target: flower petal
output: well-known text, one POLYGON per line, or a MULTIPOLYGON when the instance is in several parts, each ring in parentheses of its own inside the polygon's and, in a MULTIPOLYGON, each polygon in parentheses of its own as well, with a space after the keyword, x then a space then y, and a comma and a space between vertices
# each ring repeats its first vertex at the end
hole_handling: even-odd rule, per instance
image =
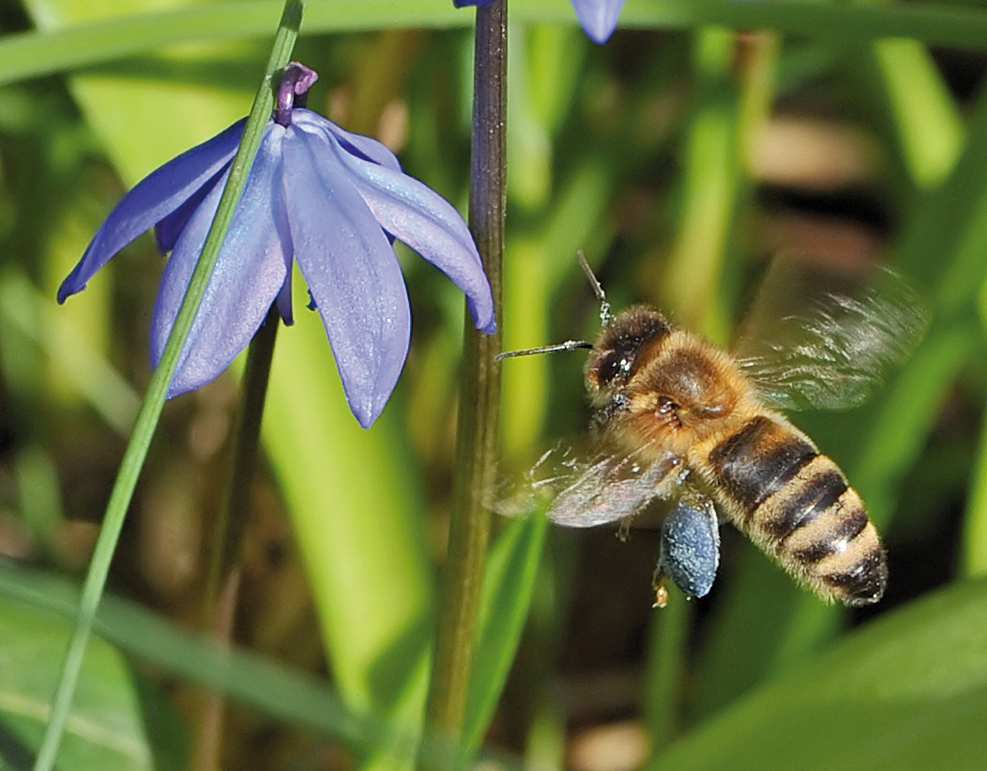
POLYGON ((245 122, 241 120, 210 140, 184 153, 153 172, 130 191, 113 210, 97 232, 80 261, 59 288, 58 300, 61 304, 71 295, 83 290, 89 279, 119 251, 147 230, 176 210, 228 164, 235 155, 245 122))
POLYGON ((293 317, 292 288, 292 270, 293 266, 289 260, 286 264, 286 274, 285 279, 276 299, 276 303, 278 310, 283 322, 286 326, 292 326, 294 322, 293 317))
POLYGON ((173 249, 182 231, 195 211, 210 192, 226 170, 226 166, 218 172, 191 196, 178 208, 155 225, 154 230, 156 243, 162 255, 166 254, 173 249))
MULTIPOLYGON (((286 221, 283 214, 275 211, 284 204, 277 189, 281 186, 283 127, 272 124, 267 131, 220 254, 169 390, 169 398, 198 388, 217 378, 247 345, 265 318, 286 278, 285 244, 278 223, 286 221)), ((228 172, 215 186, 192 216, 179 237, 165 270, 152 320, 152 363, 157 366, 178 313, 221 196, 228 172)))
POLYGON ((597 44, 603 44, 610 38, 616 28, 625 0, 572 0, 577 15, 587 35, 597 44))
MULTIPOLYGON (((293 256, 294 250, 292 242, 283 181, 278 180, 274 183, 276 188, 272 193, 277 197, 274 209, 275 220, 282 245, 285 263, 285 278, 276 300, 277 307, 285 326, 292 326, 294 322, 293 317, 292 290, 294 260, 293 256)), ((282 159, 282 175, 284 163, 282 159)))
POLYGON ((465 293, 476 327, 491 334, 496 328, 491 289, 474 242, 465 222, 453 206, 421 182, 407 175, 363 160, 347 153, 336 144, 330 142, 333 151, 350 174, 351 180, 381 226, 405 243, 446 274, 465 293))
POLYGON ((372 162, 400 172, 401 168, 399 161, 390 149, 380 142, 372 138, 346 131, 323 116, 304 108, 296 108, 292 115, 293 122, 307 129, 314 129, 318 132, 332 135, 347 151, 356 156, 372 162))
POLYGON ((377 419, 395 386, 406 359, 410 335, 410 307, 399 264, 379 224, 349 180, 350 176, 333 153, 326 150, 325 142, 293 125, 288 131, 284 147, 286 195, 295 254, 327 331, 350 408, 362 426, 367 428, 377 419))

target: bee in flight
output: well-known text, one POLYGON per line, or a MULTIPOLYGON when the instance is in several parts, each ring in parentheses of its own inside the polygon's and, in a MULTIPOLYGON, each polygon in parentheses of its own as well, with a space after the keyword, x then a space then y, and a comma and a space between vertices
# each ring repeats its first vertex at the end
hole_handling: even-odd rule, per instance
POLYGON ((800 583, 824 599, 858 607, 880 601, 889 577, 885 549, 861 499, 838 466, 782 414, 781 410, 844 408, 862 403, 890 365, 905 359, 924 332, 926 321, 919 298, 891 271, 878 271, 878 279, 857 292, 823 291, 815 279, 799 291, 794 261, 776 260, 769 270, 736 344, 729 353, 674 325, 653 307, 637 306, 612 316, 602 288, 581 253, 579 259, 601 304, 602 330, 595 342, 577 341, 501 354, 501 358, 566 350, 589 349, 584 379, 592 409, 591 430, 599 449, 588 462, 545 454, 534 470, 550 472, 533 486, 551 486, 554 494, 547 517, 562 526, 585 527, 628 521, 658 499, 672 505, 662 524, 659 560, 655 578, 656 606, 666 604, 668 577, 688 596, 703 597, 713 584, 719 561, 719 521, 729 520, 800 583), (794 309, 789 306, 807 290, 810 298, 794 309))

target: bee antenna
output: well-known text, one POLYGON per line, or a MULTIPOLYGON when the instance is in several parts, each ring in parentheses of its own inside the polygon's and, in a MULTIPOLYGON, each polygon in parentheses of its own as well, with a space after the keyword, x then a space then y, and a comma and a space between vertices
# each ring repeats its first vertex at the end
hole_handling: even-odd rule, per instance
POLYGON ((595 346, 588 341, 576 340, 569 340, 562 343, 546 346, 503 352, 496 356, 495 360, 499 362, 505 359, 517 357, 582 349, 592 350, 595 346))
POLYGON ((587 260, 583 251, 577 249, 577 259, 591 286, 593 292, 600 303, 600 316, 601 326, 608 327, 612 319, 611 308, 601 284, 594 273, 587 260))

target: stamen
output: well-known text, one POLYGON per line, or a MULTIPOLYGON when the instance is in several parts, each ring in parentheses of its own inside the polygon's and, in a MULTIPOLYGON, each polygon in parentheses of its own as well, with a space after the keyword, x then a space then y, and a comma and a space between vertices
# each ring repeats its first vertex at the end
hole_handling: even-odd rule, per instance
POLYGON ((279 124, 286 127, 291 125, 291 116, 293 108, 305 106, 307 99, 307 92, 318 79, 318 74, 312 69, 298 62, 291 62, 283 70, 277 94, 277 104, 275 114, 275 121, 279 124))

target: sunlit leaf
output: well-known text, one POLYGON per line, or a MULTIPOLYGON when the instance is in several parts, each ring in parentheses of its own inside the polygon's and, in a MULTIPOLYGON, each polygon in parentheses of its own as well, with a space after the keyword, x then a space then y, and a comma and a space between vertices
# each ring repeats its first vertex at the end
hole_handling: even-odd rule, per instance
MULTIPOLYGON (((186 768, 184 729, 176 713, 153 688, 133 673, 121 655, 104 641, 94 640, 87 652, 74 703, 68 719, 59 767, 76 771, 102 771, 106 769, 176 771, 186 768)), ((65 618, 4 596, 0 601, 0 768, 28 768, 39 746, 48 713, 48 707, 58 676, 72 626, 65 618)))
POLYGON ((650 771, 730 768, 739 771, 777 767, 832 771, 871 768, 924 771, 929 768, 974 769, 983 767, 982 722, 987 706, 987 579, 960 584, 876 621, 833 646, 827 652, 758 689, 672 746, 649 766, 650 771))
POLYGON ((496 707, 516 652, 530 607, 549 520, 542 516, 531 516, 525 520, 511 523, 497 539, 488 558, 479 623, 480 635, 474 650, 474 664, 463 734, 467 743, 474 746, 479 745, 496 707))

